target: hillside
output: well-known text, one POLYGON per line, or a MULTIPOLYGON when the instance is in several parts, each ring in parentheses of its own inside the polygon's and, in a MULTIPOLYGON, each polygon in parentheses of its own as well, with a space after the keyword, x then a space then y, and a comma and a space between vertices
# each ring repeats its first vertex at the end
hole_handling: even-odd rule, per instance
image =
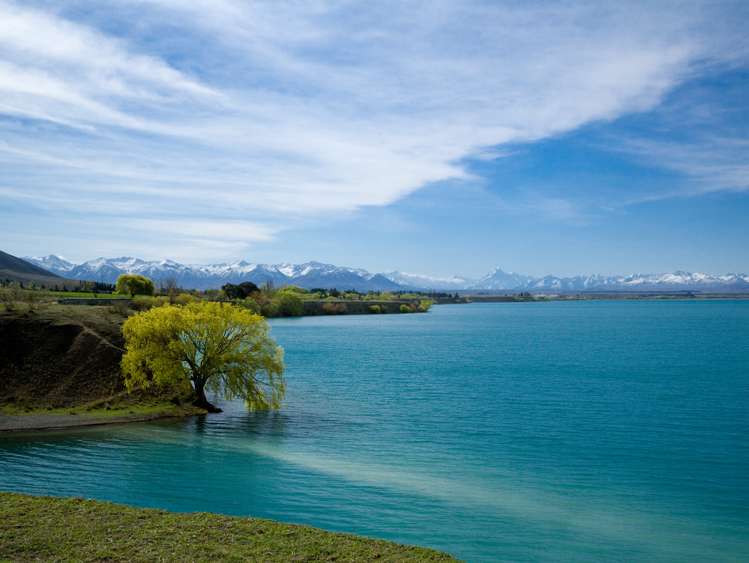
POLYGON ((55 306, 22 313, 8 312, 0 313, 0 340, 4 344, 0 349, 0 404, 12 404, 19 407, 32 405, 36 408, 54 408, 74 406, 106 398, 123 391, 119 365, 123 343, 120 327, 124 317, 101 307, 92 308, 55 306))
POLYGON ((25 283, 35 283, 41 285, 61 285, 67 283, 75 283, 65 279, 60 276, 41 267, 7 253, 0 251, 0 281, 6 280, 25 283))

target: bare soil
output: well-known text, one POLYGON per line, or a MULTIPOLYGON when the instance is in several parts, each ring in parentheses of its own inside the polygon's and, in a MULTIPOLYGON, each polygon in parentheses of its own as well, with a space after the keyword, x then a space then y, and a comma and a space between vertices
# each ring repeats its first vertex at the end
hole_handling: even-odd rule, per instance
POLYGON ((184 399, 140 391, 130 395, 125 389, 120 367, 124 343, 120 328, 127 315, 119 308, 103 306, 76 306, 42 305, 32 309, 26 308, 0 313, 0 431, 60 428, 149 420, 171 416, 184 416, 204 411, 182 405, 184 399))

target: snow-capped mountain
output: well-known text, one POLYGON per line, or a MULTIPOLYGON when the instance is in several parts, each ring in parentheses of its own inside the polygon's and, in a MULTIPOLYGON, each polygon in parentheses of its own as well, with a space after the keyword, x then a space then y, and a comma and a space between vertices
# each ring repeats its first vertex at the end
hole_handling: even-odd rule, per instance
POLYGON ((408 288, 422 289, 445 290, 456 290, 465 289, 475 284, 475 280, 455 275, 451 277, 435 277, 424 275, 394 271, 382 275, 399 285, 408 288))
POLYGON ((661 274, 639 274, 620 276, 586 275, 567 277, 559 277, 551 275, 536 277, 504 271, 500 268, 495 268, 492 272, 476 281, 456 276, 452 278, 433 278, 416 274, 405 274, 397 272, 385 274, 388 278, 405 287, 415 289, 441 289, 445 290, 559 292, 610 291, 705 291, 722 292, 749 291, 749 276, 742 274, 713 275, 701 273, 678 272, 661 274))
POLYGON ((171 260, 149 261, 131 257, 99 258, 79 264, 75 264, 54 255, 43 257, 30 257, 26 260, 49 271, 68 278, 113 283, 122 273, 135 273, 144 275, 152 279, 158 284, 174 278, 180 287, 200 289, 218 288, 227 283, 239 283, 243 281, 251 281, 259 285, 270 282, 276 286, 295 285, 306 288, 324 288, 353 289, 361 291, 382 291, 403 289, 399 285, 379 274, 373 274, 361 269, 349 268, 314 262, 302 264, 257 264, 244 261, 207 265, 186 265, 171 260))
POLYGON ((673 273, 655 274, 638 274, 623 276, 604 276, 598 275, 566 277, 547 276, 532 279, 520 289, 531 291, 559 291, 563 292, 582 291, 730 291, 749 291, 749 276, 742 274, 712 275, 701 273, 693 273, 678 271, 673 273))
POLYGON ((74 263, 70 262, 63 258, 54 255, 50 255, 46 257, 37 259, 26 258, 24 259, 35 264, 47 270, 56 274, 65 276, 76 266, 74 263))
POLYGON ((602 291, 664 291, 749 292, 749 275, 743 274, 714 275, 679 271, 661 274, 637 274, 622 276, 585 275, 567 277, 547 276, 535 277, 504 271, 499 267, 478 280, 457 276, 443 278, 395 271, 386 274, 372 273, 362 269, 343 267, 317 262, 309 262, 302 264, 260 264, 242 261, 209 265, 186 265, 171 260, 149 261, 131 257, 99 258, 79 264, 75 264, 57 256, 51 255, 40 258, 26 258, 26 260, 55 274, 71 279, 98 281, 113 283, 121 273, 138 273, 149 277, 158 284, 173 277, 181 287, 200 289, 218 288, 224 284, 251 281, 259 285, 270 282, 276 286, 295 285, 306 288, 320 288, 355 289, 361 291, 438 290, 563 292, 602 291))
POLYGON ((474 283, 470 288, 473 289, 483 289, 508 290, 518 288, 525 288, 532 279, 528 276, 511 272, 504 272, 501 268, 497 267, 491 272, 474 283))

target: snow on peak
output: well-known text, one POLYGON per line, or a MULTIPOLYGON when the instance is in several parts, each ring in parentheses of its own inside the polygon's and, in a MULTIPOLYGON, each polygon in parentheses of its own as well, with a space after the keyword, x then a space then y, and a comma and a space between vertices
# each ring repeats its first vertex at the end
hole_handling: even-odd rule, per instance
POLYGON ((450 290, 545 291, 594 291, 598 290, 661 291, 683 290, 694 291, 749 291, 749 275, 732 273, 719 275, 683 271, 655 274, 636 274, 608 276, 597 274, 560 277, 551 275, 536 277, 505 271, 498 266, 477 281, 461 276, 443 277, 398 271, 382 274, 374 274, 362 269, 338 266, 315 261, 303 263, 260 264, 242 260, 204 265, 192 264, 187 265, 169 259, 149 261, 127 256, 112 258, 99 257, 79 264, 72 263, 59 256, 51 254, 43 257, 27 257, 28 261, 59 275, 75 279, 112 282, 122 273, 142 273, 158 282, 174 277, 182 287, 202 289, 219 287, 224 284, 251 281, 262 284, 270 282, 277 286, 293 284, 309 288, 326 287, 342 289, 379 290, 417 289, 430 290, 450 290))

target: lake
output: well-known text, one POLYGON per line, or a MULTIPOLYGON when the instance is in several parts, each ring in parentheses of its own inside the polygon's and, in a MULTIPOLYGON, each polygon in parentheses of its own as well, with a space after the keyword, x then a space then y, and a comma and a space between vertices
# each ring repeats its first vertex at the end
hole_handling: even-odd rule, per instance
POLYGON ((428 314, 315 317, 272 321, 273 334, 286 350, 288 397, 282 412, 251 415, 238 403, 223 404, 224 414, 184 420, 0 437, 0 489, 42 494, 81 496, 180 511, 207 511, 264 517, 434 547, 470 561, 607 560, 633 561, 749 560, 749 301, 597 301, 455 305, 436 306, 428 314))

